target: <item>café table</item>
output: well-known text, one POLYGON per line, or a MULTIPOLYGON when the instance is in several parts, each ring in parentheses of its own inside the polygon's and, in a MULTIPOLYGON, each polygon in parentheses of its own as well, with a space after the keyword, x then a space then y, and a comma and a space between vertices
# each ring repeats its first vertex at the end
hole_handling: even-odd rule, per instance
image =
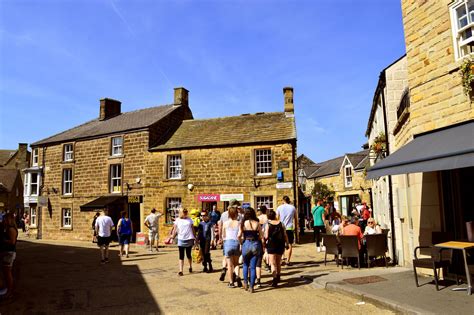
POLYGON ((472 248, 474 248, 474 243, 470 242, 452 241, 448 241, 450 242, 446 242, 433 245, 438 248, 441 248, 457 250, 462 250, 463 254, 465 269, 468 286, 467 288, 456 288, 452 290, 467 290, 467 294, 470 295, 472 294, 472 284, 471 277, 468 266, 467 261, 467 257, 466 250, 472 248))

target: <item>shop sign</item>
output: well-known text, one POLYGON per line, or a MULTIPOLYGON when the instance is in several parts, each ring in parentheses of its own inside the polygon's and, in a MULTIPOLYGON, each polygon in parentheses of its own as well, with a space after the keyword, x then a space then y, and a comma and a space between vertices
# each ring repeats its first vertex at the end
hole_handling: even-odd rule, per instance
POLYGON ((198 197, 198 201, 203 202, 216 202, 220 201, 220 195, 216 194, 200 194, 196 197, 198 197))
POLYGON ((279 161, 278 166, 280 169, 283 168, 289 168, 289 161, 285 161, 285 160, 283 161, 279 161))
POLYGON ((236 199, 238 201, 243 201, 244 199, 244 195, 242 194, 221 194, 220 196, 220 200, 223 201, 229 201, 233 199, 236 199))
POLYGON ((128 196, 128 202, 129 204, 138 203, 142 203, 143 201, 143 196, 128 196))
POLYGON ((280 183, 277 183, 276 186, 277 189, 290 189, 294 186, 292 186, 292 182, 284 182, 280 183))
POLYGON ((46 196, 39 196, 38 199, 38 206, 41 207, 47 207, 48 205, 48 197, 46 196))

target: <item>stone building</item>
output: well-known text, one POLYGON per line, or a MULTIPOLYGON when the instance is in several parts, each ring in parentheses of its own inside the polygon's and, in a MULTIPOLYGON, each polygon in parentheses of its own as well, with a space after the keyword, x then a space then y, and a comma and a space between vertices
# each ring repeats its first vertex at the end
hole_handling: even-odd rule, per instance
POLYGON ((368 151, 364 150, 356 153, 348 153, 342 156, 326 161, 318 163, 313 166, 314 171, 309 175, 306 184, 306 193, 310 195, 315 183, 318 182, 325 184, 335 192, 334 202, 336 209, 344 215, 350 215, 353 208, 357 202, 366 201, 368 205, 371 205, 371 183, 365 179, 365 169, 368 164, 368 151))
POLYGON ((430 245, 432 241, 432 231, 443 231, 450 232, 456 240, 467 238, 466 223, 474 220, 474 189, 472 183, 474 176, 474 109, 471 95, 465 96, 459 69, 461 64, 465 58, 470 58, 474 48, 474 8, 472 0, 456 0, 424 1, 402 0, 402 8, 405 36, 410 102, 407 112, 409 116, 394 138, 394 151, 386 158, 375 164, 368 172, 370 179, 388 175, 398 178, 394 190, 398 190, 399 199, 394 201, 397 205, 402 225, 402 234, 396 236, 403 244, 403 260, 400 264, 411 265, 414 248, 419 245, 430 245))
POLYGON ((149 148, 172 135, 184 119, 193 119, 188 104, 188 92, 183 88, 175 88, 174 104, 148 108, 140 110, 121 113, 121 102, 107 98, 100 100, 99 117, 83 124, 32 144, 32 166, 27 172, 25 183, 25 205, 30 211, 32 224, 31 228, 39 237, 51 239, 76 239, 85 240, 91 238, 91 223, 95 210, 107 208, 112 218, 117 222, 121 210, 128 210, 133 221, 135 231, 141 231, 140 223, 144 217, 143 199, 146 173, 145 167, 149 148))
POLYGON ((101 99, 99 117, 86 123, 32 144, 33 156, 32 167, 28 170, 25 201, 35 219, 33 229, 39 237, 53 239, 75 239, 86 240, 91 238, 91 222, 95 211, 106 208, 116 222, 122 209, 128 211, 136 232, 147 231, 143 224, 144 219, 153 207, 165 213, 164 219, 160 219, 161 233, 166 234, 179 206, 191 209, 210 209, 214 203, 222 210, 230 199, 236 198, 253 206, 265 204, 272 208, 277 207, 284 194, 294 199, 296 185, 295 180, 296 130, 294 120, 293 88, 284 88, 284 112, 248 114, 239 116, 200 120, 195 120, 189 107, 188 92, 185 88, 176 88, 173 104, 122 113, 120 102, 112 99, 101 99))
MULTIPOLYGON (((408 78, 407 59, 405 55, 398 59, 381 71, 373 99, 372 106, 365 135, 368 139, 369 149, 369 161, 371 166, 389 155, 395 150, 395 144, 394 140, 396 136, 409 117, 409 99, 408 78)), ((377 223, 390 229, 388 234, 390 257, 399 258, 403 262, 403 245, 401 238, 397 238, 396 235, 401 235, 402 222, 403 218, 398 210, 398 203, 393 202, 400 199, 399 190, 393 190, 393 186, 398 186, 397 182, 398 178, 389 175, 376 178, 372 180, 372 194, 374 214, 377 223)))

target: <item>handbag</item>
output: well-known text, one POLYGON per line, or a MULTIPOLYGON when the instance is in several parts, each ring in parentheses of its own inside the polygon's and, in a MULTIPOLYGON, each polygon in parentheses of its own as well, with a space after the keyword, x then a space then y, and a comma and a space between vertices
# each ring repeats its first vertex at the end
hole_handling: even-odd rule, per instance
POLYGON ((201 249, 200 250, 199 246, 195 246, 193 251, 192 254, 192 258, 193 262, 198 264, 202 262, 203 259, 201 249))

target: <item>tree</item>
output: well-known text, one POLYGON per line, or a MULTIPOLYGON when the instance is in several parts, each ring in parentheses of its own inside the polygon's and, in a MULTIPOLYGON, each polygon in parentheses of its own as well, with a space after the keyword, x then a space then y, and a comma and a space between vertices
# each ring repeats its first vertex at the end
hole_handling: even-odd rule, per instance
POLYGON ((319 199, 328 200, 334 198, 335 192, 330 187, 325 184, 320 182, 316 182, 312 191, 311 194, 315 199, 319 199))

